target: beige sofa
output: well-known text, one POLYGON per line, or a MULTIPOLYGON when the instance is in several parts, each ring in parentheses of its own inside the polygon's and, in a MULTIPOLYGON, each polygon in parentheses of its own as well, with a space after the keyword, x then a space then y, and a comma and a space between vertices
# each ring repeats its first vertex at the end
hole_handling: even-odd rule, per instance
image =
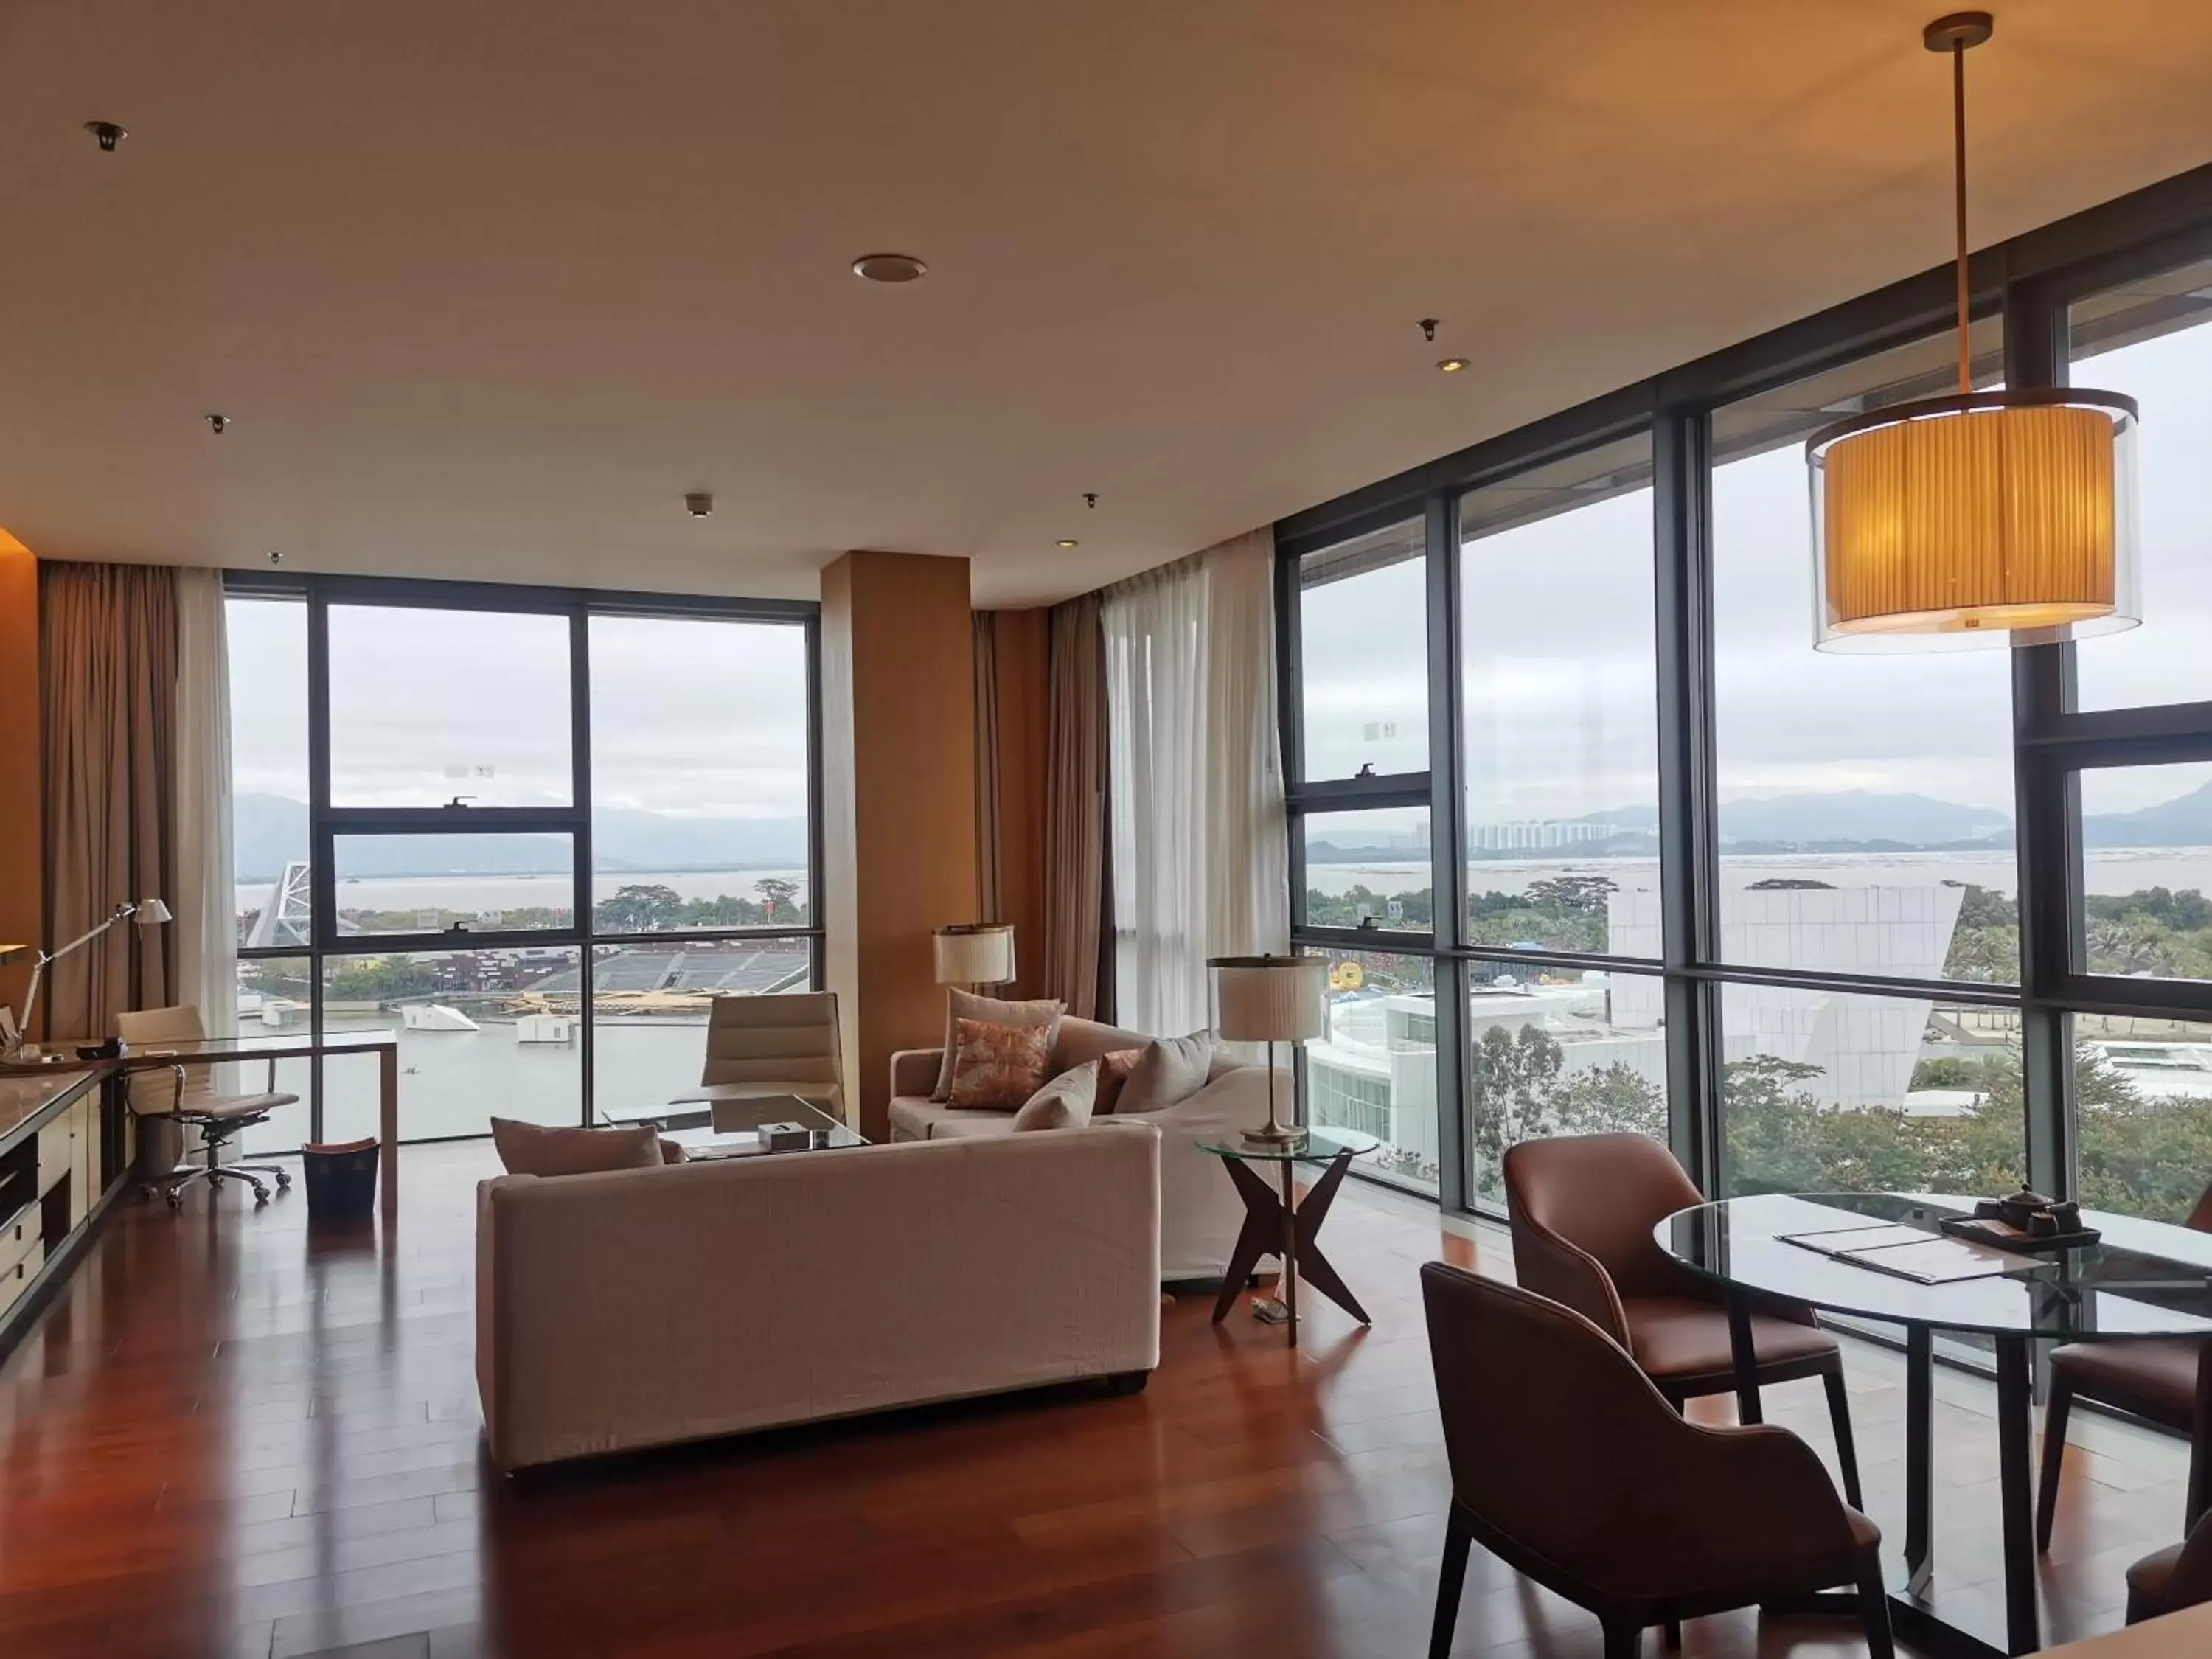
MULTIPOLYGON (((1259 1127, 1267 1119, 1268 1073, 1266 1069, 1217 1055, 1205 1087, 1173 1107, 1146 1115, 1115 1114, 1106 1121, 1150 1124, 1160 1132, 1161 1267, 1164 1281, 1217 1279, 1224 1273, 1244 1218, 1243 1206, 1218 1158, 1198 1150, 1200 1140, 1259 1127)), ((901 1051, 892 1055, 889 1117, 893 1141, 1003 1137, 1011 1133, 1012 1113, 957 1108, 930 1100, 942 1063, 942 1049, 901 1051)), ((1051 1068, 1054 1075, 1115 1050, 1142 1047, 1152 1040, 1140 1034, 1069 1016, 1055 1032, 1051 1068)), ((1289 1111, 1292 1089, 1286 1072, 1278 1082, 1285 1111, 1289 1111)))
POLYGON ((824 1150, 556 1178, 503 1176, 478 1188, 476 1364, 490 1454, 501 1469, 1089 1377, 1138 1386, 1158 1361, 1158 1136, 1121 1125, 1000 1138, 824 1150))

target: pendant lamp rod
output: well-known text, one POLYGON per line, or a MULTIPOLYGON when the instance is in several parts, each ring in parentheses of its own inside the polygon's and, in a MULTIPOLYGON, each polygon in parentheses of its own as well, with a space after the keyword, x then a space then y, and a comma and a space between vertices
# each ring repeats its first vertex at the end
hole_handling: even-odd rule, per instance
POLYGON ((1972 391, 1971 373, 1968 227, 1967 210, 1965 44, 1955 40, 1951 49, 1954 90, 1956 244, 1956 287, 1958 324, 1958 390, 1963 394, 1972 391))
POLYGON ((1952 59, 1953 88, 1957 326, 1958 330, 1958 391, 1962 396, 1972 392, 1969 261, 1966 164, 1966 117, 1965 52, 1990 40, 1994 33, 1993 18, 1987 12, 1963 12, 1946 15, 1926 26, 1923 40, 1930 52, 1947 52, 1952 59))

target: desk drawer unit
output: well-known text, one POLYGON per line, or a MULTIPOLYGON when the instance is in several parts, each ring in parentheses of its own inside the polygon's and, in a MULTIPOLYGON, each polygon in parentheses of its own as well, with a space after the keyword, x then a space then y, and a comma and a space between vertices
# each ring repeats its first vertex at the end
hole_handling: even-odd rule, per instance
POLYGON ((60 1114, 55 1120, 39 1129, 37 1188, 41 1195, 50 1191, 57 1182, 72 1171, 77 1161, 77 1145, 82 1130, 82 1102, 60 1114))
POLYGON ((24 1292, 44 1263, 45 1251, 43 1242, 34 1237, 27 1253, 9 1267, 0 1271, 0 1313, 4 1313, 24 1292))
POLYGON ((14 1266, 41 1243, 40 1212, 38 1206, 33 1205, 18 1210, 0 1231, 0 1272, 11 1275, 14 1266))

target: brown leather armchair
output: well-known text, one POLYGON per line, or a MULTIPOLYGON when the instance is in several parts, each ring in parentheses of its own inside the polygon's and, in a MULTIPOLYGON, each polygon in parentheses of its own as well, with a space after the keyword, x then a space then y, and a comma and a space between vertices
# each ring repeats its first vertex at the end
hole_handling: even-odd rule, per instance
POLYGON ((1606 1659, 1632 1659, 1646 1626, 1853 1585, 1873 1659, 1891 1659, 1893 1649, 1875 1524, 1843 1503, 1815 1453, 1781 1426, 1711 1427, 1685 1420, 1620 1346, 1583 1316, 1534 1294, 1436 1261, 1421 1267, 1425 1312, 1453 1490, 1430 1656, 1440 1659, 1449 1651, 1470 1547, 1476 1540, 1525 1576, 1595 1613, 1604 1627, 1606 1659))
POLYGON ((2197 1521, 2185 1542, 2171 1546, 2136 1561, 2127 1571, 2128 1596, 2126 1620, 2130 1626, 2212 1601, 2212 1518, 2197 1521))
MULTIPOLYGON (((1502 1166, 1518 1281, 1522 1286, 1577 1310, 1626 1350, 1671 1404, 1735 1389, 1727 1305, 1721 1291, 1684 1268, 1653 1242, 1652 1231, 1668 1213, 1706 1201, 1668 1149, 1645 1136, 1614 1133, 1524 1141, 1506 1150, 1502 1166)), ((1773 1304, 1753 1314, 1751 1323, 1760 1386, 1819 1375, 1825 1383, 1846 1499, 1856 1507, 1862 1498, 1839 1346, 1803 1308, 1773 1304)))
MULTIPOLYGON (((2084 1398, 2126 1411, 2191 1437, 2192 1448, 2184 1530, 2197 1528, 2212 1498, 2212 1344, 2185 1337, 2073 1344, 2052 1349, 2048 1359, 2050 1381, 2037 1510, 2038 1550, 2049 1548, 2060 1485, 2067 1425, 2074 1400, 2084 1398)), ((2212 1187, 2207 1187, 2185 1224, 2197 1231, 2212 1232, 2212 1187)))

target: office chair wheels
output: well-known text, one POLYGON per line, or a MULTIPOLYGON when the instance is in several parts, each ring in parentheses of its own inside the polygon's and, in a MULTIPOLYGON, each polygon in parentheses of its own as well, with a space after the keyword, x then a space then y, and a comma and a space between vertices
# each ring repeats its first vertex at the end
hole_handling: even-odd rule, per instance
POLYGON ((256 1206, 265 1205, 269 1201, 270 1194, 269 1188, 264 1184, 257 1181, 252 1183, 256 1206))
POLYGON ((279 1192, 287 1191, 290 1188, 292 1182, 289 1174, 280 1171, 276 1177, 279 1192))
POLYGON ((183 1199, 180 1192, 173 1188, 165 1192, 164 1196, 167 1206, 172 1211, 181 1210, 183 1204, 183 1199))

